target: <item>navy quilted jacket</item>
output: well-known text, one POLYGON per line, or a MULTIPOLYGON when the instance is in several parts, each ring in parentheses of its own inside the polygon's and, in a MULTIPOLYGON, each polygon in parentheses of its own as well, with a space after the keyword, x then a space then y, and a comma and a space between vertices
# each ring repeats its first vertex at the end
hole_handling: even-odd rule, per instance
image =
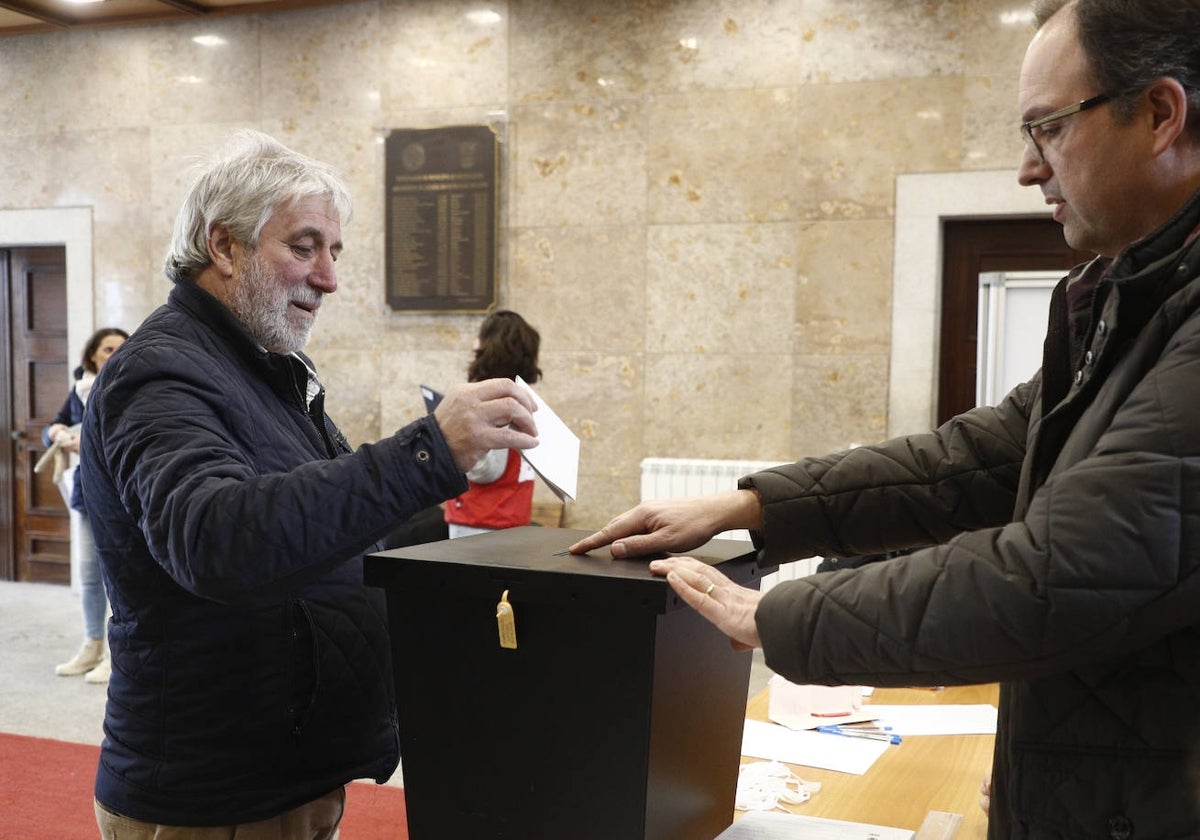
POLYGON ((974 409, 932 432, 769 470, 743 480, 759 490, 764 504, 764 528, 758 539, 768 563, 818 554, 851 555, 938 544, 888 561, 781 584, 766 594, 755 613, 768 665, 794 682, 928 685, 1002 682, 988 837, 1189 840, 1200 837, 1200 343, 1200 196, 1157 232, 1117 257, 1098 287, 1085 343, 1074 354, 1068 345, 1063 283, 1055 292, 1042 370, 995 407, 974 409))
POLYGON ((353 453, 323 409, 323 392, 306 407, 307 371, 298 359, 260 351, 218 301, 192 284, 180 284, 105 366, 85 421, 84 492, 113 611, 109 634, 113 667, 95 795, 110 810, 146 822, 194 826, 221 825, 261 820, 309 801, 355 778, 388 779, 399 761, 386 615, 379 592, 362 585, 362 554, 405 517, 467 489, 436 424, 429 416, 353 453))

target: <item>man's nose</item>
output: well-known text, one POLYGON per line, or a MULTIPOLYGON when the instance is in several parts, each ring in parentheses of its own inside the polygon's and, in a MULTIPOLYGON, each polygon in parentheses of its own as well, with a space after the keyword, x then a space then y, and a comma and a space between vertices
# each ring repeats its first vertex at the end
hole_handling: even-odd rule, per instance
POLYGON ((331 294, 337 291, 338 285, 335 259, 329 251, 324 251, 318 259, 309 279, 310 285, 326 294, 331 294))
POLYGON ((1047 180, 1050 176, 1050 169, 1044 158, 1040 161, 1035 153, 1026 146, 1022 151, 1017 174, 1018 183, 1024 186, 1034 186, 1047 180))

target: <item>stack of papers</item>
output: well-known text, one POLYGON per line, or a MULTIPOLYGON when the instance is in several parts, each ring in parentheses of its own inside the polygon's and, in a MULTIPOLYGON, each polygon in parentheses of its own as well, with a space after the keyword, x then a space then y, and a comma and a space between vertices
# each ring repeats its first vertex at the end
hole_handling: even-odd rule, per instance
POLYGON ((864 705, 861 710, 867 713, 882 726, 890 726, 892 730, 902 735, 937 735, 996 734, 997 708, 989 704, 965 705, 944 704, 940 705, 864 705))
MULTIPOLYGON (((822 733, 810 729, 796 730, 777 724, 745 720, 741 754, 746 756, 861 775, 889 749, 903 749, 903 744, 894 745, 887 742, 822 733)), ((899 736, 931 735, 996 734, 997 709, 990 704, 968 705, 943 704, 939 705, 865 705, 852 717, 824 719, 823 723, 874 720, 899 736)))
POLYGON ((776 724, 745 720, 741 753, 747 756, 839 771, 859 775, 864 773, 889 749, 900 749, 903 745, 897 746, 881 741, 845 737, 808 730, 797 731, 776 724))

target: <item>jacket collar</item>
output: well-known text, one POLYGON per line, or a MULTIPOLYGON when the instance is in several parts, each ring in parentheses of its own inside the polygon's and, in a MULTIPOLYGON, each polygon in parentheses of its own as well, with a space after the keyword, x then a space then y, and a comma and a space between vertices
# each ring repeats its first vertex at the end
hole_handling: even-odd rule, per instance
MULTIPOLYGON (((1147 273, 1156 274, 1160 269, 1173 267, 1195 251, 1197 242, 1195 234, 1200 223, 1200 191, 1197 191, 1169 220, 1146 236, 1130 245, 1116 256, 1106 275, 1114 282, 1121 282, 1125 279, 1147 273)), ((1189 277, 1195 272, 1189 272, 1189 277)))

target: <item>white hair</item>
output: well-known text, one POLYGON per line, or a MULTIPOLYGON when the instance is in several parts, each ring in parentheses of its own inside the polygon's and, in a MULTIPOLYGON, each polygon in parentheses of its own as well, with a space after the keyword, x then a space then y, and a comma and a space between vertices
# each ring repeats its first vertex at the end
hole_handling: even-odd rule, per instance
POLYGON ((207 240, 212 228, 218 224, 227 228, 233 237, 251 249, 256 247, 262 229, 276 211, 306 197, 319 196, 331 201, 340 221, 348 221, 352 213, 352 203, 346 185, 332 167, 293 151, 266 134, 251 130, 236 131, 231 143, 202 169, 193 183, 178 213, 164 268, 168 278, 176 282, 191 280, 211 263, 207 240))

